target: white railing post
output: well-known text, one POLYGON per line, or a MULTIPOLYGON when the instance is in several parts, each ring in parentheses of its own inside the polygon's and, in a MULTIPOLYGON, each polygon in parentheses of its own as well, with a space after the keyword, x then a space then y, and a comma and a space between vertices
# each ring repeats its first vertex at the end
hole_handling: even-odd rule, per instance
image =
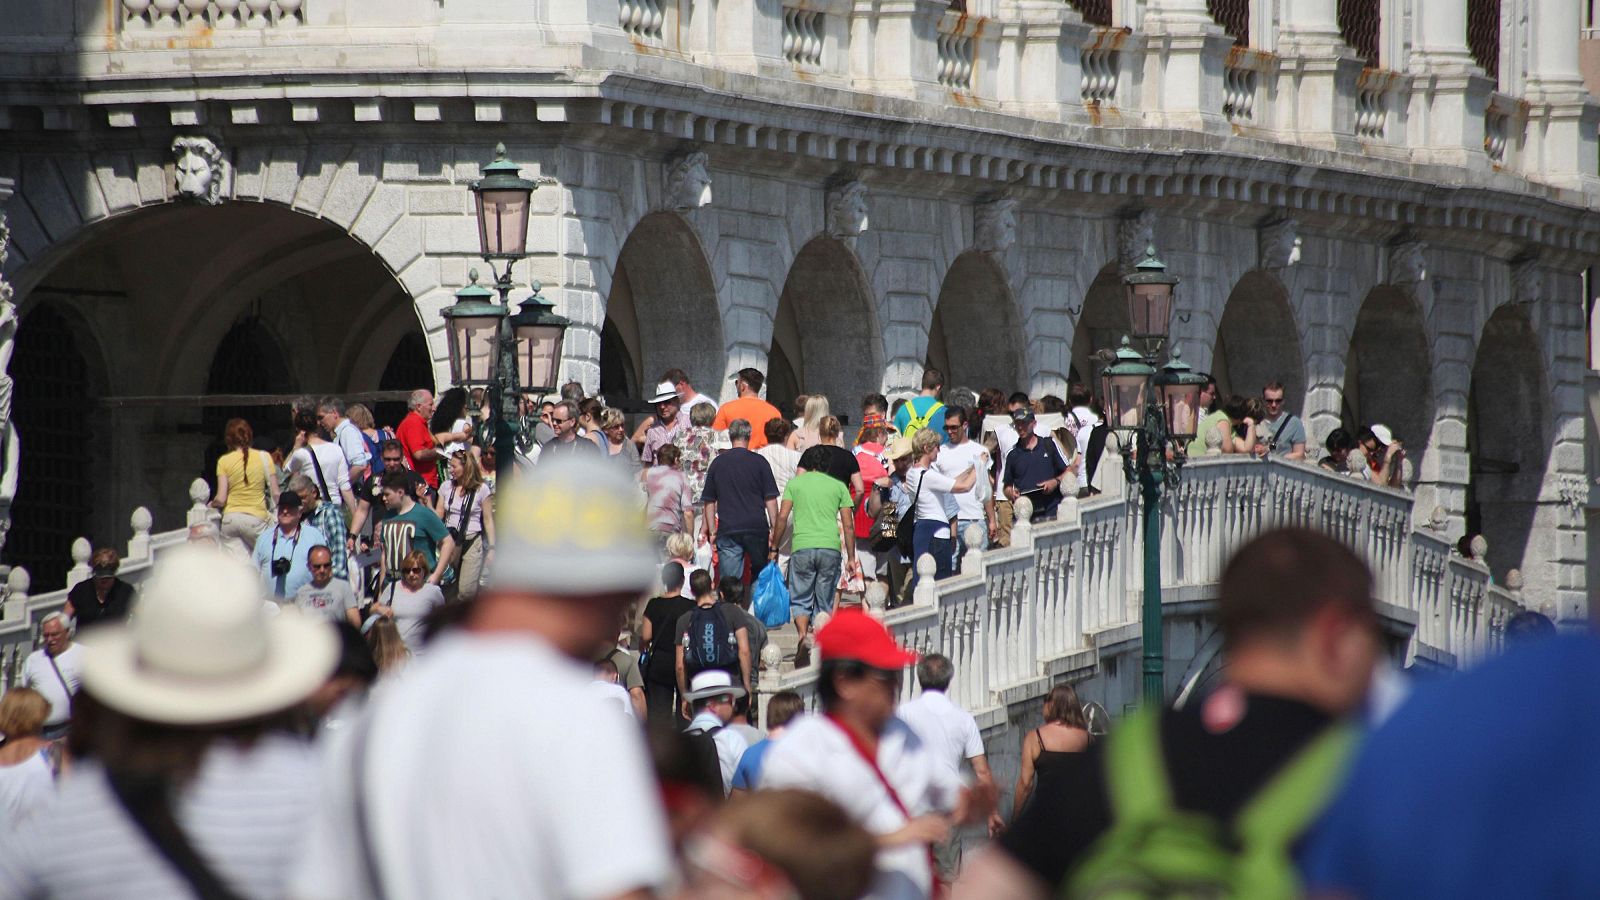
POLYGON ((136 507, 131 516, 130 521, 133 531, 133 535, 129 542, 128 548, 127 561, 142 561, 150 559, 151 537, 151 531, 153 524, 153 517, 150 511, 145 507, 136 507))
POLYGON ((1031 521, 1033 510, 1031 500, 1027 497, 1019 497, 1013 504, 1014 515, 1015 519, 1011 536, 1011 547, 1031 547, 1033 527, 1031 521))
POLYGON ((66 586, 69 590, 90 577, 91 573, 89 562, 92 555, 92 547, 87 538, 78 537, 71 546, 71 557, 74 562, 67 575, 66 586))
POLYGON ((10 567, 5 580, 5 590, 3 610, 0 614, 7 621, 15 620, 25 615, 31 584, 31 577, 23 566, 10 567))
POLYGON ((220 513, 210 508, 208 504, 211 498, 210 486, 202 479, 197 478, 190 484, 189 495, 192 505, 187 514, 186 521, 186 526, 202 525, 220 519, 220 513))

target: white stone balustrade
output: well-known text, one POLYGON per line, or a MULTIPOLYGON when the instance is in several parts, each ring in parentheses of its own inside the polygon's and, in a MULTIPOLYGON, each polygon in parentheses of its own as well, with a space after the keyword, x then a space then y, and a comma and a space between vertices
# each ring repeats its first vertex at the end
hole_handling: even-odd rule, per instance
MULTIPOLYGON (((1142 607, 1142 554, 1139 504, 1105 494, 1086 504, 1065 500, 1055 521, 1028 526, 1026 500, 1019 502, 1012 547, 970 553, 963 574, 935 583, 931 558, 920 559, 921 579, 910 606, 888 612, 883 619, 898 639, 919 652, 939 651, 953 659, 957 675, 950 692, 955 701, 990 723, 1005 721, 1007 706, 1043 695, 1055 674, 1092 668, 1102 647, 1136 638, 1142 607)), ((1184 467, 1179 484, 1162 499, 1164 604, 1212 600, 1229 554, 1257 534, 1274 527, 1299 526, 1327 533, 1353 547, 1372 568, 1376 595, 1396 627, 1405 630, 1414 619, 1411 653, 1421 660, 1448 666, 1477 663, 1501 647, 1505 621, 1523 608, 1514 591, 1491 585, 1486 567, 1452 554, 1448 543, 1429 531, 1412 531, 1413 502, 1406 493, 1332 475, 1306 464, 1208 457, 1184 467)), ((810 668, 785 675, 771 689, 793 689, 811 697, 817 670, 810 668)), ((914 694, 909 676, 905 696, 914 694)))
POLYGON ((120 0, 120 28, 124 31, 154 31, 208 28, 219 29, 290 27, 301 25, 305 20, 305 0, 120 0))

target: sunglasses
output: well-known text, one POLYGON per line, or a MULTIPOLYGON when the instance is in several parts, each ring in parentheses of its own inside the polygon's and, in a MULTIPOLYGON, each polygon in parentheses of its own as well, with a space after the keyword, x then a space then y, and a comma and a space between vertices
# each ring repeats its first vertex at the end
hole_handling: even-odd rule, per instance
POLYGON ((382 457, 382 461, 386 464, 399 464, 403 461, 401 457, 382 457))
POLYGON ((314 570, 323 569, 332 569, 332 562, 327 563, 310 563, 309 568, 314 570))
POLYGON ((401 569, 402 574, 420 574, 426 571, 422 568, 418 567, 410 567, 401 569))
POLYGON ((559 424, 571 421, 573 420, 570 417, 562 418, 557 418, 552 416, 549 420, 551 424, 559 424))

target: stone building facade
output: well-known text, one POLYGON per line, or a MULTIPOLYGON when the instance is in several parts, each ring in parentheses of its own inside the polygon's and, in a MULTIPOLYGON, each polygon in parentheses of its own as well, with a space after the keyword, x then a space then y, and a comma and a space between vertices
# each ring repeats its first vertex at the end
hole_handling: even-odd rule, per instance
MULTIPOLYGON (((1579 76, 1579 11, 1563 0, 1454 4, 1400 0, 956 0, 731 0, 715 6, 675 0, 121 0, 0 4, 0 180, 11 249, 3 270, 22 318, 11 363, 21 455, 10 558, 62 557, 73 535, 119 540, 121 510, 178 497, 208 466, 226 413, 282 428, 256 397, 405 389, 446 380, 441 310, 479 265, 468 184, 499 142, 539 181, 519 295, 533 279, 573 322, 563 371, 595 391, 636 398, 675 364, 705 392, 729 394, 728 374, 748 365, 768 371, 773 399, 824 392, 847 414, 866 391, 910 393, 927 364, 944 369, 951 384, 1061 394, 1127 326, 1119 277, 1150 244, 1181 280, 1174 334, 1189 362, 1243 395, 1282 379, 1318 444, 1333 427, 1385 422, 1411 447, 1419 509, 1438 509, 1454 534, 1481 530, 1497 577, 1519 568, 1531 597, 1570 618, 1586 606, 1586 329, 1600 229, 1599 110, 1579 76)), ((182 512, 155 505, 158 524, 182 512)))

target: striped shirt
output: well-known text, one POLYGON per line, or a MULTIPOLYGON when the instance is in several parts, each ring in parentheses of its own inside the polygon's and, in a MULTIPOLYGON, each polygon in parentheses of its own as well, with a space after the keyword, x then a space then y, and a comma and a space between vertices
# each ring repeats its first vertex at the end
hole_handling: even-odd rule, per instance
MULTIPOLYGON (((291 862, 300 854, 310 817, 320 795, 317 762, 309 745, 282 735, 264 738, 248 751, 230 743, 212 746, 194 779, 178 793, 175 815, 187 838, 215 873, 238 893, 247 899, 284 897, 291 862)), ((119 804, 97 764, 83 762, 62 782, 58 799, 11 833, 0 832, 0 897, 64 900, 143 900, 194 896, 186 882, 144 836, 119 804)))

